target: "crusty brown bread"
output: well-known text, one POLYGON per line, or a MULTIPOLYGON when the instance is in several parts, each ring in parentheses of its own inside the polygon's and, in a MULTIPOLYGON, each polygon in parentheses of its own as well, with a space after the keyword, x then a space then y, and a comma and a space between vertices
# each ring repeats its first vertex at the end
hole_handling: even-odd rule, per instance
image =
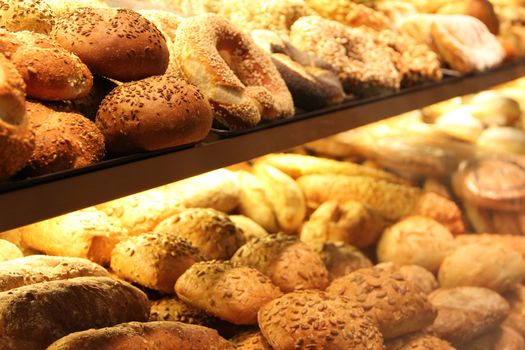
POLYGON ((476 287, 458 287, 449 289, 438 289, 429 295, 429 299, 438 312, 437 318, 434 322, 427 330, 437 336, 450 342, 454 345, 459 345, 472 340, 484 333, 496 328, 509 314, 509 305, 506 300, 497 293, 489 289, 476 287))
POLYGON ((250 325, 257 324, 257 313, 262 306, 272 300, 281 296, 282 294, 278 287, 273 284, 269 278, 253 268, 242 266, 230 262, 212 261, 196 263, 191 267, 180 277, 175 286, 178 297, 182 300, 219 318, 238 325, 250 325))
POLYGON ((45 0, 3 0, 0 9, 0 28, 4 28, 12 32, 26 30, 46 34, 51 31, 56 19, 53 11, 45 0))
POLYGON ((374 267, 384 269, 391 272, 397 272, 403 276, 406 280, 411 282, 423 293, 427 295, 436 290, 439 286, 438 282, 436 278, 431 272, 420 266, 416 265, 410 265, 398 266, 393 263, 382 263, 374 266, 374 267))
POLYGON ((258 318, 260 327, 263 334, 273 348, 281 350, 310 349, 337 350, 341 349, 368 350, 383 350, 383 339, 374 321, 364 313, 363 309, 345 298, 332 296, 322 291, 307 290, 289 293, 268 303, 260 310, 258 318))
POLYGON ((174 295, 172 296, 153 301, 151 303, 151 308, 149 320, 152 321, 174 321, 210 327, 216 324, 218 320, 210 314, 204 311, 194 307, 189 304, 184 302, 174 295))
POLYGON ((0 291, 5 291, 24 286, 48 281, 59 280, 64 280, 79 277, 108 277, 109 273, 101 266, 86 259, 66 257, 58 257, 42 255, 34 255, 0 263, 0 291))
POLYGON ((23 257, 23 254, 21 250, 14 244, 6 240, 0 239, 0 262, 10 261, 11 260, 23 257))
POLYGON ((373 268, 367 268, 355 271, 332 282, 326 290, 328 294, 336 296, 344 296, 354 303, 363 307, 366 313, 372 317, 379 325, 379 329, 385 338, 393 338, 420 330, 431 325, 436 316, 436 311, 423 293, 411 282, 407 280, 399 273, 373 268))
POLYGON ((111 269, 121 278, 164 293, 173 293, 173 289, 176 281, 190 266, 202 259, 199 251, 186 240, 173 234, 159 231, 161 232, 147 233, 124 240, 116 245, 111 254, 111 269))
POLYGON ((513 329, 505 326, 501 326, 492 331, 486 333, 461 347, 462 350, 521 350, 525 348, 525 342, 523 337, 513 329))
POLYGON ((126 154, 143 151, 150 151, 187 144, 200 141, 208 135, 212 125, 212 114, 211 107, 197 88, 182 79, 169 75, 151 77, 141 80, 120 85, 105 97, 100 106, 96 118, 96 124, 104 135, 107 143, 108 152, 115 155, 126 154))
POLYGON ((327 268, 329 275, 329 280, 330 282, 340 277, 342 277, 352 272, 362 268, 372 267, 371 261, 358 249, 343 242, 326 242, 328 243, 310 244, 320 255, 327 268))
POLYGON ((49 346, 46 350, 162 350, 172 350, 176 349, 185 350, 233 350, 233 347, 214 330, 200 326, 186 324, 178 322, 151 322, 147 323, 131 322, 111 327, 74 333, 61 339, 49 346))
POLYGON ((266 230, 253 220, 248 217, 241 215, 230 215, 229 217, 232 222, 241 230, 245 241, 246 242, 254 238, 260 238, 268 235, 269 234, 266 230))
POLYGON ((78 8, 89 7, 101 8, 105 8, 110 7, 102 0, 44 0, 50 7, 56 16, 56 17, 60 17, 66 15, 71 12, 78 8))
POLYGON ((318 253, 312 248, 294 237, 280 233, 278 234, 272 234, 262 238, 254 239, 248 242, 239 249, 231 259, 234 262, 255 268, 271 278, 272 282, 276 285, 284 292, 290 292, 295 290, 308 289, 317 289, 324 290, 328 283, 328 272, 318 253))
POLYGON ((391 340, 386 343, 386 350, 456 350, 453 346, 446 341, 434 336, 428 334, 422 333, 415 333, 409 335, 391 340))
POLYGON ((165 39, 158 29, 150 22, 135 11, 124 9, 100 8, 86 8, 77 9, 58 19, 51 33, 52 37, 66 49, 74 53, 94 72, 116 80, 125 82, 143 79, 150 76, 163 74, 166 70, 169 62, 169 54, 165 39))
POLYGON ((136 288, 124 282, 120 282, 104 277, 80 277, 63 281, 52 281, 26 286, 0 293, 0 348, 7 350, 42 350, 56 340, 73 332, 96 328, 111 326, 124 322, 139 321, 146 321, 149 314, 149 303, 145 294, 136 288))
POLYGON ((231 341, 234 345, 236 350, 272 350, 272 348, 264 337, 260 331, 256 330, 254 331, 250 331, 244 332, 235 336, 231 341))

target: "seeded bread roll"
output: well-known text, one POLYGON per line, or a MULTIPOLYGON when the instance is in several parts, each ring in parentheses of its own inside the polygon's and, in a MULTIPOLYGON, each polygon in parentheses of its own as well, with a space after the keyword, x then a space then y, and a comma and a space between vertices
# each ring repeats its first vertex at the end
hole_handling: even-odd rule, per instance
POLYGON ((253 331, 249 331, 241 333, 232 338, 231 341, 234 345, 236 350, 272 350, 272 348, 259 330, 255 330, 253 331))
POLYGON ((46 0, 2 0, 2 6, 0 6, 0 28, 4 28, 12 32, 26 30, 47 34, 51 31, 56 20, 55 15, 46 0))
POLYGON ((0 262, 3 262, 23 257, 23 254, 21 250, 14 244, 8 241, 1 239, 0 240, 0 262))
POLYGON ((211 315, 182 301, 176 296, 170 296, 170 297, 150 302, 151 304, 150 321, 174 321, 210 327, 217 323, 217 319, 211 315))
POLYGON ((111 327, 74 333, 63 338, 52 344, 47 350, 136 350, 167 350, 180 349, 203 350, 233 350, 229 342, 219 336, 215 330, 199 326, 185 324, 178 322, 154 322, 144 323, 132 322, 111 327))
POLYGON ((86 259, 63 257, 57 257, 41 255, 34 255, 0 263, 0 292, 9 290, 27 285, 56 280, 65 280, 78 277, 109 277, 109 273, 101 266, 86 259))
POLYGON ((417 265, 410 265, 398 266, 393 263, 381 263, 373 267, 386 270, 392 273, 396 272, 400 274, 408 281, 412 282, 420 291, 426 295, 428 295, 439 287, 436 277, 429 271, 422 267, 417 265))
POLYGON ((348 201, 340 204, 336 201, 328 201, 324 203, 311 215, 309 220, 302 227, 300 236, 302 241, 307 242, 324 242, 341 241, 359 248, 365 248, 375 244, 386 224, 384 220, 379 214, 357 201, 348 201))
POLYGON ((71 213, 24 227, 20 229, 22 233, 22 238, 27 245, 32 248, 50 255, 67 256, 73 257, 86 258, 102 265, 109 263, 111 252, 117 242, 124 238, 126 234, 116 221, 113 220, 104 213, 93 208, 88 208, 83 210, 71 213))
POLYGON ((432 324, 436 316, 436 311, 427 299, 412 282, 408 281, 398 272, 392 273, 383 269, 368 268, 358 270, 348 275, 334 280, 326 290, 330 295, 346 297, 351 301, 363 307, 366 313, 372 317, 379 325, 379 329, 385 338, 393 338, 420 330, 432 324))
POLYGON ((254 238, 261 238, 267 236, 268 232, 253 220, 245 216, 241 215, 230 215, 229 217, 232 222, 243 232, 244 242, 247 242, 254 238))
POLYGON ((93 122, 79 114, 60 112, 56 112, 38 103, 27 102, 26 106, 31 128, 35 135, 35 147, 23 174, 30 176, 38 176, 64 170, 84 167, 102 160, 105 154, 105 144, 103 135, 93 122))
POLYGON ((444 259, 439 271, 438 277, 441 287, 446 288, 464 286, 475 286, 488 288, 500 292, 504 292, 510 288, 515 284, 521 282, 525 276, 525 261, 519 253, 502 244, 496 244, 490 245, 473 243, 459 247, 450 255, 444 259))
POLYGON ((399 265, 410 265, 412 264, 421 266, 432 272, 437 272, 445 257, 452 253, 456 246, 454 238, 450 231, 442 225, 432 219, 421 216, 410 216, 397 223, 385 230, 379 241, 377 248, 377 256, 379 262, 393 262, 399 265))
POLYGON ((329 282, 362 268, 372 267, 371 261, 360 251, 356 248, 343 242, 332 242, 313 245, 314 249, 319 253, 329 273, 329 282))
POLYGON ((394 339, 386 342, 386 350, 456 350, 453 346, 446 341, 431 335, 423 333, 415 333, 403 337, 394 339))
POLYGON ((260 272, 254 269, 232 263, 213 260, 195 264, 191 267, 180 277, 175 286, 178 297, 182 300, 219 318, 238 325, 248 325, 257 324, 257 313, 262 306, 272 300, 281 296, 282 294, 278 287, 272 284, 271 280, 260 272))
POLYGON ((28 160, 34 147, 34 136, 30 128, 26 114, 25 107, 25 83, 14 65, 6 59, 4 55, 0 53, 0 180, 4 180, 8 178, 24 167, 28 160))
POLYGON ((186 240, 170 233, 160 232, 148 233, 122 241, 116 245, 111 254, 111 268, 119 277, 139 284, 146 287, 165 293, 173 293, 173 289, 176 281, 190 266, 197 262, 202 260, 198 249, 194 247, 186 240))
POLYGON ((26 286, 0 293, 0 348, 7 350, 42 350, 56 340, 73 332, 115 325, 120 323, 134 321, 146 322, 149 312, 149 303, 145 294, 136 288, 124 282, 120 282, 104 277, 81 277, 62 281, 52 281, 26 286))
POLYGON ((124 9, 100 8, 80 8, 58 19, 51 34, 64 48, 74 53, 94 72, 116 80, 125 82, 143 79, 150 76, 163 74, 167 69, 169 62, 169 52, 164 37, 154 25, 135 11, 124 9))
POLYGON ((280 234, 272 234, 259 239, 253 239, 241 247, 231 259, 233 262, 248 266, 255 268, 271 278, 272 282, 276 285, 284 292, 290 292, 295 290, 308 289, 317 289, 324 290, 328 283, 328 272, 318 253, 304 243, 299 241, 297 238, 279 233, 280 234))
POLYGON ((492 331, 486 333, 472 341, 462 346, 462 350, 523 350, 525 347, 525 342, 523 337, 517 332, 511 328, 502 326, 492 331))
POLYGON ((183 80, 168 75, 152 77, 139 81, 121 85, 114 89, 102 102, 96 117, 96 123, 105 137, 110 154, 126 154, 143 151, 150 151, 187 144, 199 141, 206 137, 211 129, 212 121, 212 112, 209 104, 195 87, 183 80))
POLYGON ((206 259, 229 259, 244 242, 244 238, 240 229, 229 219, 227 215, 213 209, 191 208, 183 211, 173 216, 168 218, 155 227, 154 232, 158 234, 162 232, 173 235, 177 235, 186 239, 201 252, 206 259))
POLYGON ((489 289, 476 287, 459 287, 448 289, 438 289, 429 295, 429 299, 432 304, 438 311, 437 317, 433 324, 426 329, 433 334, 452 343, 454 345, 460 345, 472 340, 484 333, 496 328, 507 316, 509 312, 509 304, 497 293, 489 289))
POLYGON ((50 7, 57 18, 64 16, 73 11, 79 8, 89 7, 90 8, 109 8, 108 4, 101 0, 44 0, 50 7))
POLYGON ((345 298, 331 296, 321 291, 307 290, 290 293, 272 301, 261 308, 258 319, 261 331, 272 347, 281 350, 314 349, 335 350, 340 349, 371 350, 383 350, 383 339, 374 321, 364 313, 362 308, 356 305, 345 298))

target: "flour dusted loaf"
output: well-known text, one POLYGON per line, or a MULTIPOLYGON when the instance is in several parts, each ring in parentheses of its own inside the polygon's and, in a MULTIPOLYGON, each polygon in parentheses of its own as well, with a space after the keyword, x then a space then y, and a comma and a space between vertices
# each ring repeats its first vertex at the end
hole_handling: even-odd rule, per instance
POLYGON ((145 322, 149 313, 149 303, 145 294, 136 288, 124 282, 120 282, 104 277, 80 277, 63 281, 52 281, 26 286, 0 293, 0 348, 7 350, 39 350, 44 349, 54 341, 73 332, 96 328, 111 326, 125 322, 136 321, 145 322))

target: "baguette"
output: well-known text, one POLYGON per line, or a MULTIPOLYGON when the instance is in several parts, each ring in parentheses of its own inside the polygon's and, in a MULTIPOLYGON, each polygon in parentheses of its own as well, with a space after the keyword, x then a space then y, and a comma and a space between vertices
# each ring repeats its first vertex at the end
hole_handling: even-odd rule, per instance
POLYGON ((5 291, 24 286, 48 281, 63 280, 79 277, 109 277, 109 273, 101 266, 86 259, 76 258, 45 256, 46 255, 34 255, 0 263, 0 292, 5 291))
POLYGON ((144 323, 132 322, 111 327, 95 330, 89 330, 71 334, 50 345, 46 350, 173 350, 177 349, 184 350, 233 350, 233 347, 214 330, 200 326, 186 324, 178 322, 154 322, 144 323))
POLYGON ((22 287, 9 291, 0 293, 0 350, 42 350, 55 341, 71 333, 92 328, 106 327, 125 322, 138 321, 146 321, 149 313, 149 303, 145 294, 136 288, 124 282, 120 282, 104 277, 82 277, 63 281, 53 281, 22 287))

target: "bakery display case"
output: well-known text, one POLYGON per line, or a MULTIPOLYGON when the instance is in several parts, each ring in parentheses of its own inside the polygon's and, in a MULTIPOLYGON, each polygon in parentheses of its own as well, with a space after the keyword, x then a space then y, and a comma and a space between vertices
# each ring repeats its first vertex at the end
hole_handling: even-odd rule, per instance
POLYGON ((525 350, 525 74, 525 3, 500 0, 437 1, 213 0, 22 0, 0 0, 0 333, 0 350, 337 349, 525 350))

